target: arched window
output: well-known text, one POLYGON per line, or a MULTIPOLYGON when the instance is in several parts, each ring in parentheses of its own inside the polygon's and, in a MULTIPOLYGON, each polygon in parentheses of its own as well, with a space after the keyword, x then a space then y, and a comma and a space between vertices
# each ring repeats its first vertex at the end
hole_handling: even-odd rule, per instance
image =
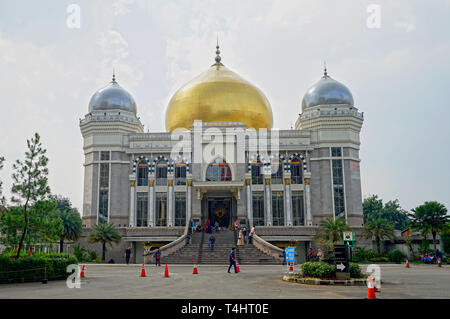
POLYGON ((137 186, 148 186, 148 163, 145 161, 141 161, 138 163, 137 176, 137 186))
POLYGON ((281 159, 280 156, 279 156, 272 158, 271 165, 271 183, 274 184, 282 184, 283 182, 283 164, 281 159))
POLYGON ((167 175, 168 165, 167 161, 163 159, 164 160, 160 160, 156 165, 156 185, 163 185, 163 186, 167 185, 167 175))
POLYGON ((252 185, 253 184, 263 184, 263 164, 260 159, 259 154, 256 161, 251 163, 252 185))
POLYGON ((176 163, 175 166, 175 185, 186 185, 186 174, 187 168, 186 163, 184 163, 180 162, 182 163, 176 163))
POLYGON ((302 184, 302 165, 301 161, 298 157, 294 157, 291 161, 290 164, 291 176, 292 184, 302 184))
POLYGON ((231 170, 228 164, 224 161, 220 159, 216 159, 214 162, 210 163, 207 169, 206 176, 206 181, 231 181, 232 179, 231 170))

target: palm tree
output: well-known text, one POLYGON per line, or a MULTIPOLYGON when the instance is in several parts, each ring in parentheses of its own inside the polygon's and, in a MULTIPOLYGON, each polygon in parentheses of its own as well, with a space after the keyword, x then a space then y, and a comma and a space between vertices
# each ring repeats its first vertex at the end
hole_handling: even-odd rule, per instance
POLYGON ((110 223, 100 223, 93 226, 93 228, 87 237, 87 241, 90 243, 102 243, 102 260, 105 261, 106 244, 112 245, 112 243, 120 243, 121 237, 115 229, 114 224, 110 223))
POLYGON ((421 232, 424 239, 431 232, 433 237, 434 251, 436 251, 436 235, 445 231, 450 228, 450 216, 447 215, 447 210, 445 206, 435 201, 427 202, 411 210, 415 214, 408 214, 412 221, 412 229, 417 230, 421 232))
POLYGON ((64 240, 69 240, 74 241, 78 239, 81 235, 82 231, 82 222, 79 213, 75 210, 64 210, 62 211, 57 209, 55 213, 56 217, 61 218, 64 230, 59 236, 60 242, 60 253, 63 249, 64 240))
POLYGON ((363 229, 362 234, 364 236, 367 238, 375 237, 377 248, 378 254, 381 254, 381 240, 387 237, 393 241, 395 237, 394 234, 394 224, 391 222, 381 218, 377 218, 375 219, 371 219, 366 222, 363 229))
POLYGON ((345 218, 340 218, 335 220, 330 216, 321 220, 317 234, 317 238, 319 238, 332 243, 336 243, 342 240, 342 232, 345 231, 350 230, 350 227, 346 223, 345 218))

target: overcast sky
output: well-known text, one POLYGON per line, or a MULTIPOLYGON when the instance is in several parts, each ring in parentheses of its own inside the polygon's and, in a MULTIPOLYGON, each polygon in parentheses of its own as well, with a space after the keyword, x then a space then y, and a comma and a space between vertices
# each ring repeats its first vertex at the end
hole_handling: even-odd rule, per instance
POLYGON ((6 156, 5 168, 0 174, 8 199, 11 185, 11 166, 15 159, 23 157, 27 140, 36 132, 41 134, 44 147, 48 150, 51 190, 68 197, 81 210, 83 186, 83 154, 79 120, 87 113, 90 97, 111 80, 112 67, 116 68, 117 81, 134 96, 142 123, 152 132, 164 131, 165 108, 173 93, 183 84, 208 68, 214 62, 216 37, 219 33, 223 63, 260 88, 267 96, 272 106, 276 128, 287 129, 293 125, 301 109, 301 99, 308 88, 320 78, 323 72, 323 60, 327 61, 329 75, 349 87, 353 94, 356 106, 365 116, 361 137, 361 172, 363 196, 376 193, 385 201, 398 198, 402 206, 408 210, 426 201, 437 200, 450 208, 450 18, 450 0, 418 1, 403 0, 389 1, 302 1, 298 0, 178 1, 161 0, 75 1, 12 1, 0 0, 0 156, 6 156), (72 3, 78 4, 81 10, 80 28, 69 28, 67 8, 72 3), (380 5, 380 28, 369 28, 366 21, 372 13, 366 11, 370 4, 380 5))

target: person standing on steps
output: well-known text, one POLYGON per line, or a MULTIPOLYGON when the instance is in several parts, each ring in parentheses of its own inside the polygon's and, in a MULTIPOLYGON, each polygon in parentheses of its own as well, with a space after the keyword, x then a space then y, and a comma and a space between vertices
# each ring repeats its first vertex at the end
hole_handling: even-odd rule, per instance
POLYGON ((211 235, 209 239, 209 243, 210 241, 209 245, 211 249, 212 252, 214 250, 214 246, 216 238, 212 235, 211 235))
POLYGON ((245 245, 246 243, 247 229, 244 227, 242 233, 243 231, 243 239, 245 245))
POLYGON ((238 246, 243 245, 244 245, 243 238, 243 233, 242 228, 239 232, 237 244, 238 246))
POLYGON ((237 273, 236 262, 235 247, 233 247, 230 253, 229 258, 229 264, 230 262, 228 269, 228 273, 230 273, 230 270, 233 265, 234 267, 235 273, 237 273))

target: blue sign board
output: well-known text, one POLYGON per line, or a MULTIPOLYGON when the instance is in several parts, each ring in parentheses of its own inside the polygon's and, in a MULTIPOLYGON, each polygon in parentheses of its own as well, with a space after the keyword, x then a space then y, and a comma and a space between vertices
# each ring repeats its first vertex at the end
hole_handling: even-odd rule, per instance
POLYGON ((285 252, 286 262, 295 262, 295 248, 293 247, 287 247, 286 249, 285 247, 285 252))

